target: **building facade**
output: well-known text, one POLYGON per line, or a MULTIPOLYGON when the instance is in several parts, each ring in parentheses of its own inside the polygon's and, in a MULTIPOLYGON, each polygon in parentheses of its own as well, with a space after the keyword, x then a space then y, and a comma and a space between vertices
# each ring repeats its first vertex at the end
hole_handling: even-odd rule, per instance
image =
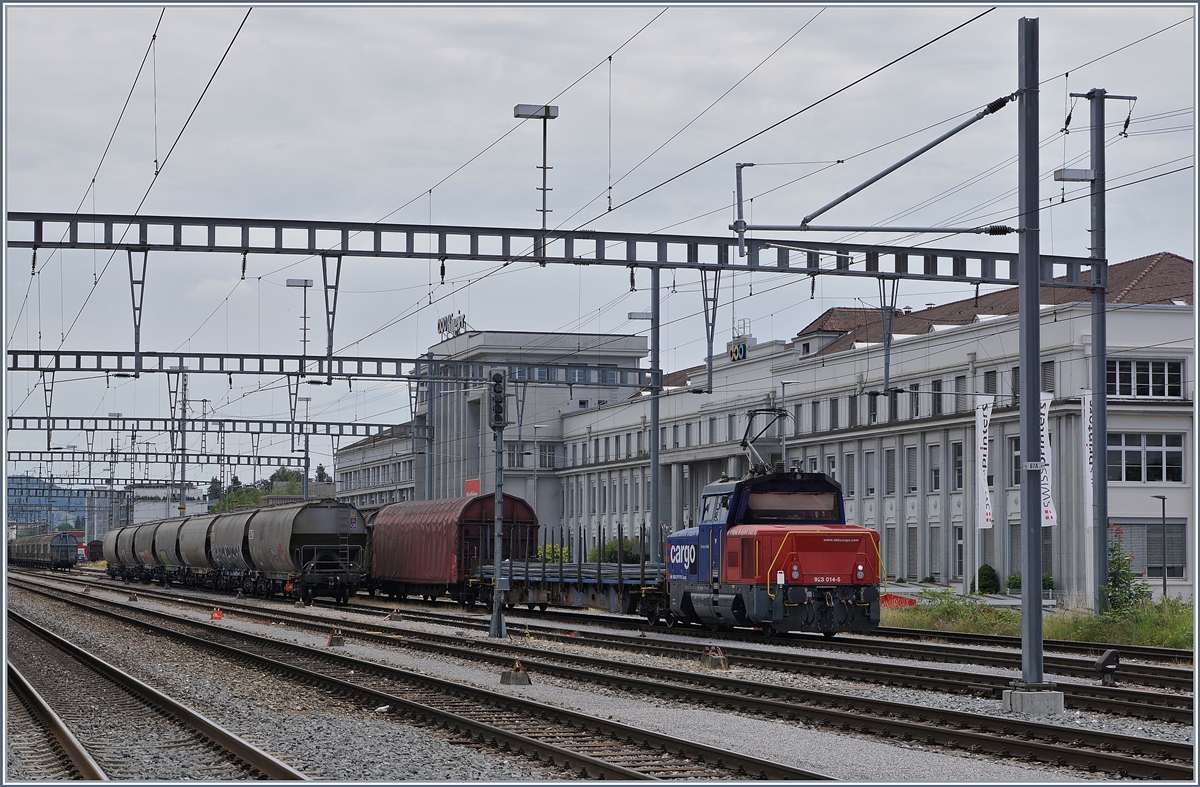
MULTIPOLYGON (((787 412, 755 445, 765 460, 829 474, 844 486, 848 520, 880 530, 884 565, 889 578, 966 584, 978 563, 991 564, 1003 579, 1021 570, 1019 396, 1017 289, 893 315, 886 390, 881 309, 830 309, 789 341, 733 337, 745 350, 714 357, 713 392, 699 396, 704 366, 665 376, 658 434, 651 434, 646 391, 613 389, 602 398, 592 391, 546 388, 524 418, 520 432, 506 429, 505 492, 529 498, 529 424, 539 424, 539 452, 553 458, 538 467, 537 511, 552 538, 585 548, 617 535, 638 540, 657 518, 666 533, 694 524, 702 486, 723 476, 737 477, 748 467, 741 446, 749 410, 779 408, 787 412), (980 527, 976 406, 991 401, 987 482, 993 527, 980 527), (660 511, 650 512, 650 440, 660 441, 660 511)), ((1107 375, 1108 434, 1096 438, 1095 468, 1108 478, 1109 522, 1117 528, 1135 572, 1146 576, 1157 593, 1165 571, 1168 594, 1193 597, 1194 552, 1194 319, 1192 262, 1166 252, 1109 267, 1107 375)), ((1042 288, 1040 390, 1050 395, 1048 452, 1057 524, 1042 529, 1043 564, 1060 595, 1084 601, 1092 597, 1091 511, 1087 504, 1083 398, 1091 382, 1090 308, 1086 290, 1042 288)), ((477 391, 444 383, 428 390, 416 410, 420 423, 434 425, 433 497, 461 496, 466 481, 477 478, 481 492, 493 489, 488 450, 492 437, 480 420, 477 391)), ((520 365, 528 355, 487 333, 430 348, 438 357, 520 365)), ((519 342, 539 342, 569 357, 570 346, 598 338, 524 333, 519 342)), ((338 455, 339 497, 351 497, 340 474, 365 449, 338 455)), ((390 447, 423 469, 419 442, 390 447)), ((635 337, 621 337, 631 354, 639 351, 635 337)), ((415 482, 409 494, 421 499, 427 491, 415 482)))

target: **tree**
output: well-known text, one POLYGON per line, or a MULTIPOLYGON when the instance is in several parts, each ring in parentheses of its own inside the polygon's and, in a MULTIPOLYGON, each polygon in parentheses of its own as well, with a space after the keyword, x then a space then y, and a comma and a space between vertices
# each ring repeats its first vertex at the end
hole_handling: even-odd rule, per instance
POLYGON ((1132 553, 1126 553, 1123 544, 1123 531, 1119 525, 1110 525, 1108 544, 1108 583, 1103 586, 1106 594, 1107 612, 1120 614, 1142 605, 1151 599, 1152 593, 1148 585, 1140 581, 1131 568, 1132 553))
MULTIPOLYGON (((604 541, 604 554, 601 562, 617 563, 618 543, 616 538, 604 541)), ((621 563, 627 563, 641 562, 635 553, 636 542, 626 538, 623 543, 624 548, 621 563)), ((589 550, 587 560, 590 564, 596 562, 599 551, 598 547, 594 546, 589 550)))
POLYGON ((316 482, 321 483, 328 482, 332 480, 322 464, 318 464, 315 471, 315 478, 316 482))
MULTIPOLYGON (((1000 583, 998 575, 993 567, 986 563, 980 565, 978 574, 979 578, 979 592, 984 593, 998 593, 1000 589, 1000 583)), ((971 586, 971 592, 975 593, 975 583, 973 579, 971 586)))
POLYGON ((77 515, 74 520, 74 526, 76 530, 85 530, 86 520, 84 515, 77 515))
POLYGON ((212 477, 207 494, 207 498, 210 500, 215 500, 220 498, 224 491, 222 483, 218 477, 212 477))

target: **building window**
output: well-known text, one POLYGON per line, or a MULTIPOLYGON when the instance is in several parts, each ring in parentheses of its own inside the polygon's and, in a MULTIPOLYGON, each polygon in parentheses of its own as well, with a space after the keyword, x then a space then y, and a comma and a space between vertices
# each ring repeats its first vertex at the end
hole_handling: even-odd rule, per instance
POLYGON ((1020 375, 1020 366, 1014 366, 1011 373, 1012 385, 1011 387, 1014 404, 1016 404, 1020 398, 1020 390, 1021 386, 1020 375))
POLYGON ((964 412, 967 408, 967 398, 966 387, 967 379, 965 375, 961 375, 954 378, 955 392, 955 412, 964 412))
POLYGON ((814 473, 818 472, 817 461, 817 457, 809 457, 809 472, 814 473))
POLYGON ((730 413, 727 417, 727 440, 731 442, 736 441, 738 438, 736 427, 736 414, 730 413))
POLYGON ((637 512, 640 508, 640 479, 635 476, 633 482, 633 510, 637 512))
POLYGON ((953 442, 951 445, 951 452, 953 483, 951 488, 956 491, 962 489, 964 480, 963 453, 963 442, 953 442))
POLYGON ((717 419, 711 416, 708 420, 708 444, 715 444, 717 439, 717 419))
POLYGON ((1040 388, 1041 392, 1049 393, 1053 394, 1055 390, 1055 366, 1053 360, 1042 361, 1040 366, 1041 386, 1040 388))
POLYGON ((994 370, 984 372, 984 394, 993 395, 997 394, 997 372, 994 370))
POLYGON ((1164 482, 1183 483, 1183 434, 1155 434, 1109 433, 1107 437, 1107 480, 1115 481, 1160 483, 1164 482))
POLYGON ((848 426, 853 428, 858 426, 859 419, 858 404, 858 394, 851 394, 848 399, 848 426))
POLYGON ((847 453, 843 455, 843 487, 844 495, 852 497, 855 493, 854 487, 855 479, 854 466, 855 468, 855 455, 852 453, 847 453))
POLYGON ((619 460, 622 458, 622 454, 621 447, 622 443, 620 434, 614 436, 614 459, 619 460))
POLYGON ((962 577, 963 573, 964 555, 964 536, 963 538, 964 528, 961 526, 954 526, 955 550, 955 564, 953 573, 955 577, 962 577))
POLYGON ((507 459, 507 466, 514 468, 524 467, 524 456, 521 443, 506 443, 507 459))
POLYGON ((625 441, 626 459, 631 458, 633 454, 633 442, 632 433, 626 433, 625 437, 625 441))
POLYGON ((820 404, 819 400, 813 400, 810 407, 811 413, 811 431, 816 432, 820 431, 820 404))
POLYGON ((1008 437, 1010 461, 1010 475, 1009 486, 1015 487, 1020 486, 1021 480, 1020 437, 1008 437))
POLYGON ((878 394, 875 392, 869 392, 868 395, 867 406, 868 412, 867 424, 875 424, 878 420, 878 394))
POLYGON ((1154 398, 1164 397, 1171 398, 1178 398, 1183 396, 1183 361, 1131 361, 1107 360, 1107 393, 1111 396, 1154 398))
POLYGON ((668 448, 667 437, 667 428, 668 427, 664 426, 660 428, 660 449, 664 450, 668 448))
POLYGON ((675 424, 671 426, 672 432, 672 448, 679 448, 680 444, 679 425, 675 424))
POLYGON ((994 472, 996 456, 995 449, 995 438, 989 438, 988 443, 988 465, 987 484, 989 488, 994 488, 994 472))
POLYGON ((587 409, 589 402, 586 400, 581 399, 578 403, 579 409, 587 409))
POLYGON ((940 445, 936 444, 927 445, 927 459, 929 471, 929 491, 940 491, 940 486, 941 458, 940 445))
POLYGON ((586 369, 573 368, 568 370, 568 382, 573 383, 586 383, 586 369))
POLYGON ((637 434, 637 452, 639 456, 643 453, 643 432, 639 431, 637 434))
POLYGON ((546 469, 553 469, 556 465, 556 447, 553 445, 539 445, 539 467, 546 469))
POLYGON ((604 461, 606 462, 610 461, 611 455, 610 456, 611 440, 607 435, 604 439, 604 461))
POLYGON ((593 461, 597 463, 601 462, 600 444, 600 440, 598 437, 593 439, 593 461))
POLYGON ((919 383, 912 383, 909 387, 910 395, 909 399, 910 419, 916 419, 920 417, 920 404, 919 383))
POLYGON ((837 478, 836 455, 826 455, 826 475, 830 478, 836 480, 837 478))
POLYGON ((829 400, 829 428, 832 430, 839 428, 839 399, 835 397, 829 400))
POLYGON ((801 432, 802 404, 798 403, 793 405, 793 435, 799 435, 801 432))
POLYGON ((942 379, 931 380, 931 390, 932 394, 931 399, 932 403, 931 414, 935 416, 940 416, 943 412, 942 389, 942 379))
POLYGON ((908 493, 915 493, 918 488, 917 446, 905 447, 906 487, 908 493))
POLYGON ((898 393, 896 389, 887 391, 887 419, 889 423, 897 420, 899 415, 898 410, 898 393))
POLYGON ((865 493, 868 496, 875 494, 875 478, 876 474, 875 461, 875 452, 864 452, 864 459, 865 493))
POLYGON ((587 442, 585 441, 580 443, 581 453, 581 463, 585 465, 588 463, 588 449, 587 442))
MULTIPOLYGON (((1134 573, 1149 578, 1163 578, 1163 525, 1159 522, 1138 524, 1121 523, 1110 526, 1110 538, 1119 535, 1124 552, 1132 555, 1130 566, 1134 573)), ((1171 578, 1183 578, 1186 574, 1186 524, 1181 522, 1168 520, 1166 524, 1166 577, 1171 578)))
POLYGON ((895 494, 896 490, 896 453, 895 449, 885 449, 884 455, 885 465, 885 494, 895 494))
POLYGON ((693 443, 692 442, 692 424, 693 423, 689 422, 684 425, 685 439, 685 447, 691 447, 693 443))

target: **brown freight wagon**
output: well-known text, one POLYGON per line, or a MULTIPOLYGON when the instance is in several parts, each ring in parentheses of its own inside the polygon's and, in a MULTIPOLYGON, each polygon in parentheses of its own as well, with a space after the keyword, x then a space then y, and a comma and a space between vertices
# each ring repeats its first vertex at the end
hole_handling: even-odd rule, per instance
MULTIPOLYGON (((395 598, 418 595, 431 600, 445 594, 466 606, 478 600, 487 603, 491 596, 491 584, 480 584, 480 566, 493 563, 495 510, 494 495, 487 494, 461 498, 395 503, 381 508, 375 516, 372 531, 372 587, 395 598)), ((539 521, 531 506, 521 498, 504 495, 502 560, 537 560, 539 521)))

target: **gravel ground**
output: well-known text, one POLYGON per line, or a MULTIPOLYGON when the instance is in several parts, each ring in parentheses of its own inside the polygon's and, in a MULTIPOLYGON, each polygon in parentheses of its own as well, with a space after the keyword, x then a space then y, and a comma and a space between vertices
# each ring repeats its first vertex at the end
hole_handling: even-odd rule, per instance
MULTIPOLYGON (((427 656, 399 649, 349 643, 345 649, 347 654, 489 689, 516 693, 528 698, 657 731, 828 774, 836 778, 855 781, 1054 781, 1093 778, 1086 774, 1041 766, 1028 766, 964 753, 948 754, 916 744, 902 744, 855 737, 853 761, 846 762, 844 735, 806 728, 802 723, 786 723, 739 715, 731 726, 729 713, 696 708, 682 702, 643 699, 626 692, 539 675, 529 687, 500 686, 496 670, 467 661, 427 656)), ((722 674, 751 680, 996 716, 1004 713, 998 700, 858 684, 821 676, 737 668, 722 674)), ((1062 715, 1038 719, 1062 725, 1142 737, 1186 742, 1193 740, 1194 728, 1070 710, 1062 715)), ((324 636, 228 612, 223 625, 317 647, 326 646, 324 636)), ((594 648, 524 636, 521 624, 515 621, 508 629, 514 643, 527 642, 544 651, 597 654, 594 648)), ((695 662, 613 650, 614 659, 692 671, 700 669, 695 662)), ((408 621, 398 624, 416 631, 457 634, 465 639, 486 639, 486 632, 408 621)), ((306 611, 329 617, 332 626, 339 621, 378 622, 381 615, 315 607, 306 611)), ((376 763, 375 774, 340 778, 431 778, 409 774, 405 762, 376 763)), ((313 736, 307 717, 325 718, 302 705, 283 709, 284 714, 305 714, 305 736, 313 736)), ((547 774, 479 776, 487 780, 547 778, 547 774)), ((207 621, 207 614, 186 608, 170 607, 182 616, 207 621)), ((377 723, 391 729, 400 726, 368 718, 359 720, 355 730, 377 723)), ((972 667, 976 670, 1019 677, 1019 671, 972 667)), ((392 738, 386 752, 410 754, 410 746, 396 747, 392 738)), ((761 648, 796 653, 796 648, 762 643, 761 648)), ((125 592, 103 592, 96 595, 124 600, 125 592)), ((281 608, 275 603, 263 603, 264 611, 281 608)), ((141 606, 154 607, 158 604, 142 598, 141 606)), ((920 663, 889 658, 896 664, 920 663)), ((169 663, 162 668, 164 676, 172 670, 169 663)), ((329 740, 339 740, 339 733, 332 732, 329 740)), ((448 775, 434 778, 462 778, 448 775)))
MULTIPOLYGON (((141 678, 314 778, 344 781, 526 781, 562 777, 535 768, 531 762, 480 751, 470 746, 453 744, 427 728, 412 727, 312 688, 290 683, 286 695, 275 691, 276 679, 221 658, 181 661, 179 647, 164 638, 133 636, 134 628, 81 614, 65 614, 63 605, 9 588, 8 606, 141 678)), ((6 781, 24 777, 19 768, 6 773, 6 781)), ((117 598, 119 594, 95 593, 99 597, 117 598)), ((154 608, 153 602, 143 601, 142 606, 154 608)))

